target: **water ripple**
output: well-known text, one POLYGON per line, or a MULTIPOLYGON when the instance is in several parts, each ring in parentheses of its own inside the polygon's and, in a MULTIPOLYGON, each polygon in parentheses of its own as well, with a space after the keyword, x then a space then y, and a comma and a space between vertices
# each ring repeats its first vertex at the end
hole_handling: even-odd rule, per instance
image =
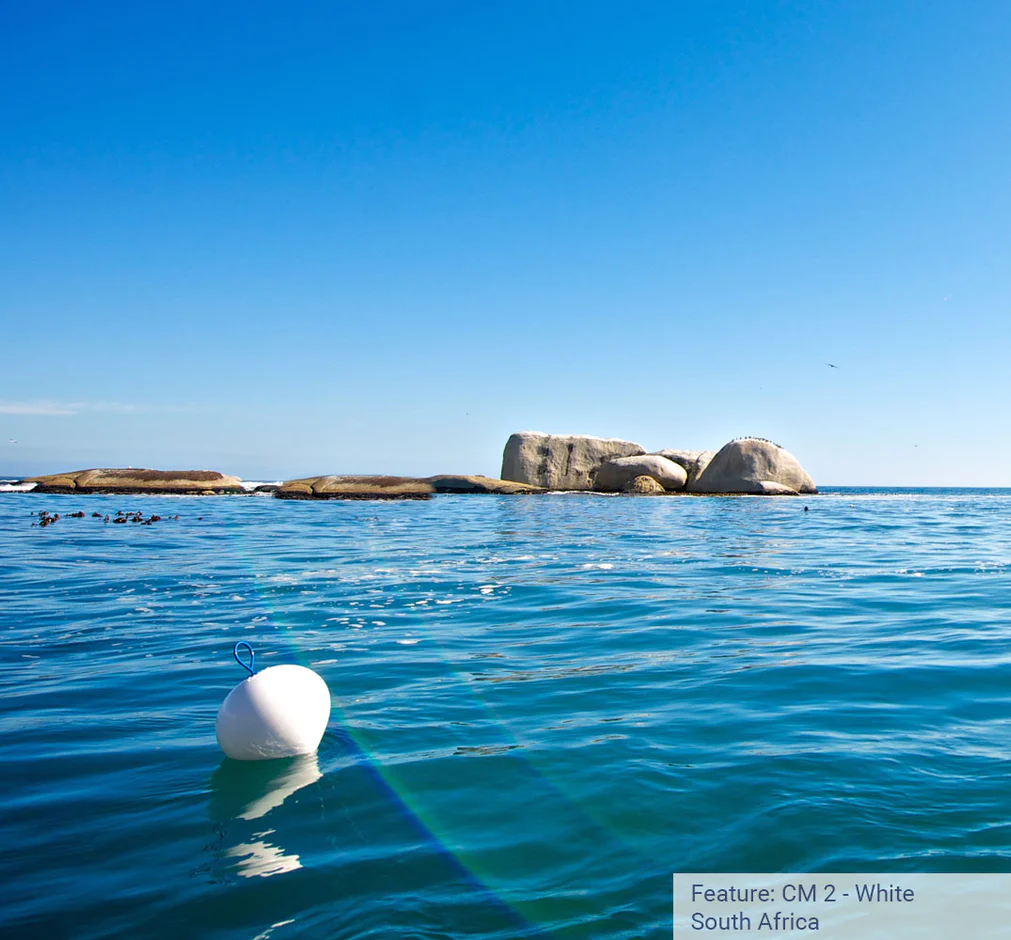
POLYGON ((236 498, 53 497, 11 493, 1 497, 0 736, 6 767, 0 814, 4 936, 178 936, 196 928, 206 937, 501 937, 626 938, 664 935, 669 928, 669 873, 678 870, 1009 870, 1011 818, 1007 802, 1011 654, 1007 576, 1011 566, 1009 491, 840 491, 809 499, 438 498, 406 503, 308 503, 236 498), (334 714, 318 756, 308 764, 237 765, 220 757, 212 733, 217 706, 240 675, 229 654, 237 638, 255 643, 258 665, 297 661, 318 669, 334 693, 334 714), (163 515, 150 527, 105 524, 118 509, 163 515), (62 513, 54 526, 31 526, 40 509, 62 513))

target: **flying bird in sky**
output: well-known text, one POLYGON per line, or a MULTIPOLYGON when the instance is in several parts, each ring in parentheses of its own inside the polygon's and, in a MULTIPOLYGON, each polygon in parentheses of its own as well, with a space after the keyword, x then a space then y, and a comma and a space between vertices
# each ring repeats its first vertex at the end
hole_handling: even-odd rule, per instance
POLYGON ((830 367, 834 369, 838 369, 839 367, 833 363, 827 362, 825 364, 830 367))

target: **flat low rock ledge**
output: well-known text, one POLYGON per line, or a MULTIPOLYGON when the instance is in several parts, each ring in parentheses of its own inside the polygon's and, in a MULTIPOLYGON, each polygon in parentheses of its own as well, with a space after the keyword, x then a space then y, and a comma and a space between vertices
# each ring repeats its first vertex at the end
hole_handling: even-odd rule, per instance
POLYGON ((666 449, 649 454, 639 445, 630 441, 520 431, 509 438, 503 453, 502 479, 557 490, 593 490, 605 492, 666 493, 689 493, 703 495, 793 495, 818 493, 815 484, 796 458, 778 444, 761 438, 742 438, 728 443, 717 452, 666 449), (641 477, 649 477, 659 485, 659 490, 644 485, 641 477))
POLYGON ((96 493, 203 494, 238 494, 246 492, 239 477, 226 475, 216 471, 199 470, 171 471, 129 468, 125 469, 91 469, 26 478, 23 482, 36 484, 32 493, 72 493, 77 494, 96 493))
POLYGON ((435 493, 431 485, 420 479, 392 476, 347 476, 326 475, 285 481, 274 493, 275 498, 290 499, 428 499, 435 493))
POLYGON ((285 499, 426 499, 438 493, 477 494, 517 494, 545 492, 542 488, 520 483, 493 479, 478 475, 440 475, 424 478, 388 476, 340 476, 328 475, 287 481, 274 491, 274 497, 285 499))
POLYGON ((549 492, 545 488, 520 482, 489 478, 481 475, 440 475, 427 478, 437 493, 483 494, 499 494, 510 495, 535 494, 549 492))

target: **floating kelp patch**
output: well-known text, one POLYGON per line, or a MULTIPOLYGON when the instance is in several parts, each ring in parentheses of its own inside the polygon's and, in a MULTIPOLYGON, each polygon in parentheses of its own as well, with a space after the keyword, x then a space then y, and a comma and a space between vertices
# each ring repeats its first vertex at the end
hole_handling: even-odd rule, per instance
MULTIPOLYGON (((118 510, 114 516, 106 515, 96 512, 91 513, 91 519, 102 519, 104 524, 124 524, 131 523, 145 525, 149 525, 166 520, 177 521, 181 518, 178 514, 167 518, 153 513, 145 518, 144 514, 138 511, 128 513, 118 510)), ((31 517, 38 517, 37 521, 32 522, 33 527, 47 527, 53 525, 61 519, 61 514, 43 510, 39 513, 33 512, 29 513, 31 517)), ((62 518, 71 518, 82 519, 86 518, 86 513, 82 511, 66 514, 62 518)))

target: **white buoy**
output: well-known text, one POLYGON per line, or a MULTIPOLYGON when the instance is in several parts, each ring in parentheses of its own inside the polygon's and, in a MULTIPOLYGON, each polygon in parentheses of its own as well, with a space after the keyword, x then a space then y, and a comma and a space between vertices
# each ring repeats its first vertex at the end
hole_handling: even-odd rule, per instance
POLYGON ((236 644, 235 657, 251 675, 230 691, 218 712, 215 730, 219 745, 228 757, 239 760, 263 760, 292 757, 315 753, 328 724, 331 702, 329 691, 324 680, 311 669, 291 664, 273 666, 256 673, 252 670, 253 655, 250 646, 245 642, 236 644), (238 656, 239 646, 245 646, 250 651, 250 665, 243 664, 238 656))

